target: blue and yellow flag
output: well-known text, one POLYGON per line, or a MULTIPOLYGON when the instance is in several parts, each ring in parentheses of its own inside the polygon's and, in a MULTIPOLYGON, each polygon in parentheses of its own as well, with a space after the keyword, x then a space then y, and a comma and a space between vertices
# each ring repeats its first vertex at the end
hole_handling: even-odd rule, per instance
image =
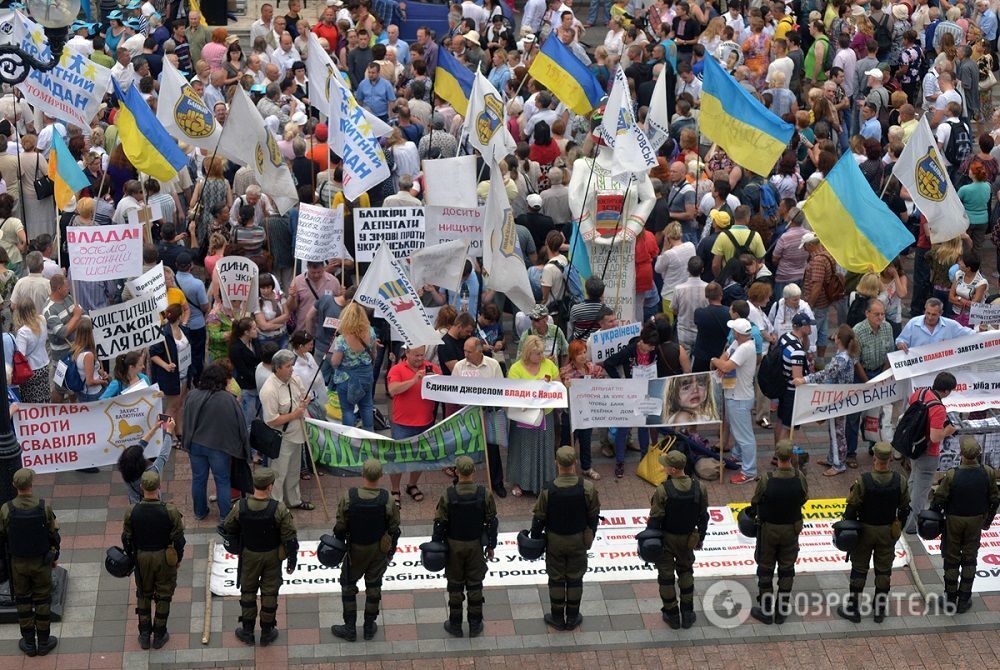
POLYGON ((140 171, 150 175, 160 181, 168 181, 176 176, 178 171, 187 165, 187 158, 153 113, 133 83, 126 92, 122 92, 116 80, 112 78, 115 94, 120 103, 115 122, 123 149, 133 166, 140 171))
POLYGON ((727 74, 713 57, 705 57, 705 61, 701 99, 700 128, 705 135, 724 149, 735 162, 762 176, 768 176, 792 137, 794 126, 781 120, 727 74))
POLYGON ((600 104, 605 92, 596 77, 554 34, 544 44, 529 68, 529 74, 552 92, 560 101, 579 115, 585 115, 600 104))
POLYGON ((48 161, 48 175, 54 185, 54 195, 57 208, 62 211, 78 192, 90 186, 90 182, 78 164, 73 158, 62 136, 58 131, 54 130, 52 134, 52 143, 48 161))
POLYGON ((474 73, 456 59, 447 49, 441 48, 438 52, 438 60, 434 78, 434 93, 449 103, 456 112, 464 116, 467 111, 470 97, 475 79, 474 73))
POLYGON ((851 153, 843 156, 802 206, 809 223, 827 250, 845 270, 858 273, 880 272, 903 250, 915 240, 900 220, 872 190, 851 153))

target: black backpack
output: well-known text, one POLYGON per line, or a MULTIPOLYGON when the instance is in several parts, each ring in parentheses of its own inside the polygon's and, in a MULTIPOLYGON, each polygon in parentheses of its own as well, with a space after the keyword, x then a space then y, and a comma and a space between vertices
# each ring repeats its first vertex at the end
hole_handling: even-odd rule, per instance
POLYGON ((855 294, 849 306, 845 321, 847 325, 853 327, 862 321, 866 319, 865 311, 869 300, 864 296, 856 293, 855 294))
POLYGON ((971 130, 968 123, 962 120, 946 122, 950 126, 951 130, 948 142, 944 149, 944 155, 952 166, 956 168, 973 152, 973 143, 971 130))
POLYGON ((724 287, 734 276, 738 276, 742 271, 743 266, 740 260, 741 255, 747 253, 751 253, 750 248, 757 234, 756 231, 750 230, 749 234, 743 244, 738 243, 735 237, 729 229, 724 229, 721 234, 727 235, 734 248, 734 254, 726 263, 716 281, 724 287))
POLYGON ((877 44, 880 60, 883 55, 891 50, 892 44, 892 37, 889 28, 889 16, 883 13, 883 22, 878 22, 872 21, 874 28, 874 38, 877 44))
POLYGON ((942 405, 940 398, 934 392, 934 398, 928 402, 924 401, 924 394, 920 395, 906 410, 897 424, 891 444, 894 449, 903 455, 911 459, 917 458, 924 454, 928 446, 929 440, 929 409, 936 405, 942 405))
POLYGON ((787 387, 787 382, 784 375, 783 358, 784 345, 779 341, 768 352, 762 360, 758 370, 757 379, 760 390, 766 397, 773 400, 782 397, 787 387))

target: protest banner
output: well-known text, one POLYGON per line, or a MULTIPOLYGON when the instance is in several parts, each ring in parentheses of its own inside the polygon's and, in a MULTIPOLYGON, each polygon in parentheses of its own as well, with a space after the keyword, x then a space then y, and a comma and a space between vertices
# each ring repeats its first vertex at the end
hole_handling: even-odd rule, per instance
POLYGON ((483 207, 462 208, 453 206, 443 206, 427 205, 425 209, 425 243, 427 247, 444 242, 459 239, 467 240, 469 244, 469 255, 477 257, 482 256, 483 242, 483 218, 485 214, 483 207))
POLYGON ((426 400, 471 406, 533 408, 543 409, 568 407, 568 396, 566 388, 561 382, 547 382, 540 380, 468 377, 458 377, 443 375, 433 375, 422 378, 421 397, 426 400))
POLYGON ((991 304, 974 302, 970 305, 969 322, 969 326, 982 324, 995 325, 1000 324, 1000 304, 991 304))
MULTIPOLYGON (((969 413, 994 408, 1000 408, 1000 359, 992 359, 948 369, 956 377, 956 387, 952 392, 942 399, 942 403, 949 412, 969 413)), ((909 382, 913 391, 931 388, 937 373, 932 373, 911 378, 909 382)))
POLYGON ((981 447, 981 463, 1000 470, 1000 420, 994 417, 989 417, 985 419, 964 419, 958 425, 958 431, 941 441, 937 472, 944 472, 949 469, 960 465, 960 441, 962 437, 969 436, 974 437, 981 447))
POLYGON ((425 203, 430 206, 465 208, 478 208, 477 187, 477 157, 472 154, 457 157, 422 160, 423 177, 425 188, 425 203))
POLYGON ((363 464, 370 457, 382 462, 386 473, 412 472, 438 469, 454 464, 455 458, 464 455, 469 456, 476 462, 482 462, 485 453, 486 441, 481 411, 474 408, 464 408, 417 436, 405 439, 397 440, 359 429, 309 418, 306 419, 306 438, 316 463, 332 469, 342 476, 360 476, 363 464))
POLYGON ((905 399, 905 384, 899 384, 892 376, 887 378, 862 384, 803 384, 796 387, 792 418, 792 425, 800 425, 852 414, 905 399))
POLYGON ((402 266, 402 262, 393 256, 386 245, 382 245, 361 281, 355 294, 355 300, 365 307, 375 310, 376 316, 383 318, 389 323, 393 338, 397 338, 408 346, 440 344, 441 336, 431 325, 417 292, 402 266))
MULTIPOLYGON (((16 87, 36 110, 51 117, 89 131, 92 122, 111 83, 111 70, 75 52, 67 50, 54 68, 48 72, 38 68, 29 68, 28 77, 16 87)), ((32 45, 32 38, 29 34, 24 40, 32 45)))
POLYGON ((995 331, 986 331, 948 340, 942 342, 910 348, 908 352, 896 351, 888 354, 890 369, 897 380, 906 379, 992 358, 1000 356, 1000 334, 995 331))
POLYGON ((123 225, 83 226, 73 226, 66 228, 71 277, 77 281, 99 281, 135 277, 142 273, 142 257, 143 235, 141 226, 123 225))
MULTIPOLYGON (((604 510, 596 537, 588 553, 587 583, 653 580, 656 575, 656 566, 638 557, 635 536, 647 527, 648 509, 604 510)), ((709 525, 703 547, 695 553, 694 577, 748 577, 756 574, 757 564, 754 558, 756 541, 740 535, 735 519, 736 510, 744 505, 709 508, 709 525)), ((831 572, 847 574, 851 565, 844 562, 844 554, 833 547, 831 525, 840 518, 844 508, 844 499, 821 499, 806 502, 796 567, 797 574, 831 572)), ((419 547, 429 536, 405 536, 398 541, 397 550, 383 577, 383 591, 444 590, 447 583, 443 572, 431 573, 422 567, 419 547)), ((549 580, 544 561, 528 561, 519 557, 515 532, 499 533, 494 557, 488 560, 488 571, 483 584, 488 587, 545 585, 549 580)), ((333 569, 323 566, 316 557, 317 541, 300 542, 297 566, 292 575, 283 575, 282 594, 338 593, 340 568, 333 569)), ((213 594, 221 596, 239 596, 236 578, 238 557, 216 544, 209 587, 213 594)), ((893 566, 898 568, 907 564, 910 558, 900 542, 896 547, 893 566)))
POLYGON ((228 256, 221 259, 216 263, 213 284, 218 287, 222 301, 225 307, 232 309, 234 300, 241 303, 240 312, 246 314, 252 314, 259 311, 258 268, 256 264, 248 258, 240 256, 228 256))
POLYGON ((573 430, 612 426, 616 427, 639 426, 646 426, 647 414, 658 412, 662 404, 662 398, 651 397, 647 394, 651 382, 640 379, 584 379, 573 379, 569 387, 571 422, 573 430))
POLYGON ((455 240, 425 247, 414 252, 410 258, 410 274, 414 286, 421 287, 430 284, 452 292, 457 292, 461 284, 468 257, 469 245, 466 240, 455 240))
POLYGON ((415 251, 424 247, 424 207, 391 207, 389 208, 359 208, 354 210, 355 255, 358 262, 371 262, 382 243, 386 244, 397 259, 406 259, 415 251))
MULTIPOLYGON (((978 593, 995 592, 1000 591, 1000 516, 995 515, 989 530, 982 531, 976 566, 976 577, 971 588, 973 592, 978 593)), ((933 556, 938 556, 941 552, 942 537, 932 540, 925 540, 921 538, 920 541, 927 553, 933 556)))
POLYGON ((168 305, 164 270, 162 261, 152 268, 138 277, 125 282, 126 287, 133 297, 152 295, 156 297, 156 309, 161 312, 166 310, 168 305))
POLYGON ((90 311, 98 358, 102 360, 110 360, 121 354, 147 347, 163 340, 161 321, 157 307, 158 299, 154 294, 137 297, 124 303, 90 311))
POLYGON ((343 206, 339 204, 336 210, 302 203, 299 208, 299 217, 296 231, 295 258, 307 262, 326 262, 334 258, 351 259, 343 243, 344 227, 343 206))
POLYGON ((638 336, 641 330, 642 324, 638 323, 630 323, 594 333, 588 339, 588 351, 590 355, 590 360, 595 363, 602 363, 623 348, 630 339, 638 336))
MULTIPOLYGON (((154 386, 142 390, 108 399, 85 403, 43 404, 19 404, 14 419, 14 428, 18 437, 24 467, 33 469, 38 474, 78 470, 82 468, 104 466, 114 464, 124 449, 136 444, 155 423, 161 408, 161 392, 154 386)), ((147 457, 154 458, 161 452, 163 440, 162 431, 155 431, 144 452, 147 457)))

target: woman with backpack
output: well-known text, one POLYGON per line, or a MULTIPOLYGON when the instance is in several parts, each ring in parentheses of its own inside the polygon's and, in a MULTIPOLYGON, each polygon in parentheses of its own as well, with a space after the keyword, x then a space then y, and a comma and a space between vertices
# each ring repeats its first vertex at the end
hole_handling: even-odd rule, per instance
POLYGON ((75 392, 77 402, 91 402, 100 398, 103 388, 107 382, 108 376, 97 361, 96 347, 94 338, 92 321, 89 316, 84 315, 80 319, 74 334, 70 352, 70 362, 76 369, 76 373, 82 383, 82 389, 75 392))
POLYGON ((144 389, 151 385, 149 377, 142 370, 146 369, 145 361, 147 353, 143 350, 129 352, 117 357, 114 368, 111 382, 101 395, 100 399, 110 399, 131 392, 144 389))

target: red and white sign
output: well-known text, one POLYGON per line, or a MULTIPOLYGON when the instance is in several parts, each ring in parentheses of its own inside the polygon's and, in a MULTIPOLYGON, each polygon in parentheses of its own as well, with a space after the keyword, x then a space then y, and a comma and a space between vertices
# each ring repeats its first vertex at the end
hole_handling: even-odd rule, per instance
POLYGON ((142 252, 143 242, 142 227, 128 224, 99 226, 71 226, 66 229, 71 278, 76 281, 98 281, 136 277, 142 273, 142 252))

